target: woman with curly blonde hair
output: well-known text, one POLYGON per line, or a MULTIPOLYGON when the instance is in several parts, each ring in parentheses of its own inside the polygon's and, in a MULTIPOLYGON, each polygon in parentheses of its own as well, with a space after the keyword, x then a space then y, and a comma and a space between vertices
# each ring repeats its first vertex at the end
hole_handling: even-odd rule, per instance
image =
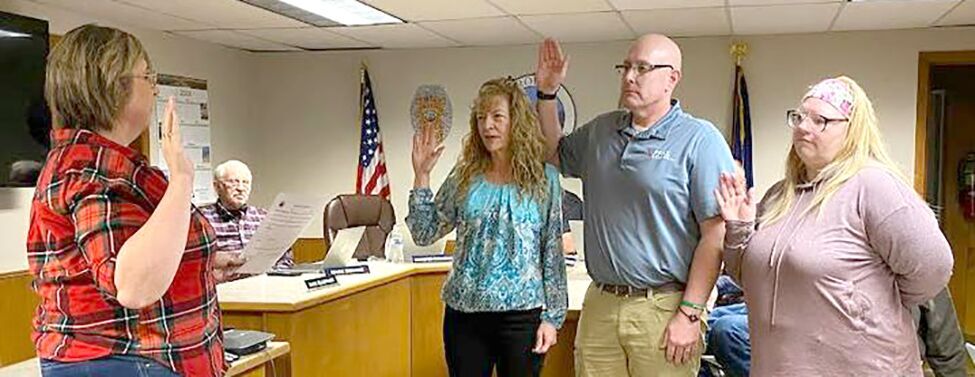
POLYGON ((410 212, 406 220, 417 245, 428 245, 456 229, 457 243, 452 269, 443 288, 442 296, 445 303, 444 336, 447 364, 451 376, 489 376, 496 365, 499 377, 540 375, 544 354, 556 341, 557 330, 564 321, 567 305, 566 275, 561 243, 561 188, 556 168, 545 164, 544 143, 532 106, 517 84, 512 79, 494 79, 482 84, 471 111, 470 126, 461 157, 435 196, 429 187, 429 176, 443 150, 432 128, 423 129, 414 136, 412 155, 415 179, 409 202, 410 212))
POLYGON ((755 202, 753 193, 729 175, 722 176, 717 198, 726 223, 725 258, 728 270, 742 285, 749 310, 749 330, 753 346, 751 374, 762 376, 922 376, 922 372, 911 308, 937 295, 947 283, 952 271, 952 252, 931 210, 906 182, 883 145, 874 108, 863 89, 849 77, 837 77, 818 82, 802 99, 800 107, 787 113, 787 123, 792 130, 792 143, 784 178, 770 189, 760 204, 755 202))

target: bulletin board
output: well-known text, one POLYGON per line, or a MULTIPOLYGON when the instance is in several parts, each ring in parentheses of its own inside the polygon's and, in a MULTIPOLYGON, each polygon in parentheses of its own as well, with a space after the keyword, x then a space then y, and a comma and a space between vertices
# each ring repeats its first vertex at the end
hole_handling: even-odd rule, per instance
POLYGON ((166 102, 170 96, 174 96, 179 120, 183 146, 186 154, 194 165, 195 173, 192 201, 195 205, 216 202, 216 197, 213 187, 213 179, 211 159, 211 138, 207 82, 203 80, 173 75, 160 74, 154 114, 150 129, 150 161, 168 174, 168 168, 161 152, 162 121, 166 106, 166 102))

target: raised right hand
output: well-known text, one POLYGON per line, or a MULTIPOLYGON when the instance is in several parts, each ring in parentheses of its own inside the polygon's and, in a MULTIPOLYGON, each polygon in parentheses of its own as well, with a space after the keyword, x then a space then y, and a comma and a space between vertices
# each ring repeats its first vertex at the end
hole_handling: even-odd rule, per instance
POLYGON ((569 61, 568 56, 564 55, 557 41, 551 38, 546 38, 539 47, 537 65, 535 75, 535 80, 536 86, 540 91, 550 94, 554 94, 565 79, 569 61))
POLYGON ((420 177, 428 177, 442 154, 444 147, 439 141, 432 126, 427 125, 422 127, 420 131, 416 133, 413 138, 412 161, 415 176, 420 177))
POLYGON ((194 165, 186 155, 181 142, 180 123, 176 111, 174 97, 170 97, 167 102, 164 115, 162 127, 162 153, 169 171, 171 179, 179 177, 180 178, 193 180, 194 174, 194 165))
POLYGON ((744 177, 736 177, 728 173, 721 173, 719 180, 719 188, 715 189, 715 194, 720 210, 721 215, 725 221, 742 221, 749 222, 755 220, 757 204, 754 197, 754 188, 746 189, 744 177))

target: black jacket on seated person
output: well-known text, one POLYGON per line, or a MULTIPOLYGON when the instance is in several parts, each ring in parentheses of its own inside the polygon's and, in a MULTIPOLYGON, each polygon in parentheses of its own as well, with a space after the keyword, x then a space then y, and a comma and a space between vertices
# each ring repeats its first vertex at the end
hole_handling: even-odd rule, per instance
POLYGON ((914 317, 918 332, 920 352, 937 377, 963 377, 968 375, 966 371, 968 355, 965 346, 965 341, 957 317, 949 291, 946 287, 934 298, 920 305, 913 310, 914 317))

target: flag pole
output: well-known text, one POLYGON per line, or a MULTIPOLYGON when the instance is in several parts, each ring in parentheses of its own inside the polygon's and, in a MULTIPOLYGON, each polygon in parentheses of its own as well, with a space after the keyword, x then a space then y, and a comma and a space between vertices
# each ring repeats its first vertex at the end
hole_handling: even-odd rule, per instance
POLYGON ((363 101, 364 94, 363 92, 363 88, 365 84, 365 79, 367 70, 367 66, 365 60, 361 60, 360 63, 360 78, 359 95, 358 93, 360 106, 359 109, 358 123, 361 128, 362 116, 362 112, 364 104, 363 101))
MULTIPOLYGON (((359 105, 357 113, 357 121, 356 126, 360 131, 360 143, 362 142, 361 127, 362 129, 364 106, 364 91, 363 91, 365 83, 366 67, 365 61, 363 59, 360 63, 360 81, 358 97, 359 99, 359 105)), ((362 194, 362 188, 358 186, 361 179, 361 167, 357 172, 356 180, 354 185, 356 194, 362 194)), ((357 152, 356 164, 360 164, 362 163, 359 159, 361 158, 360 153, 357 152)))

